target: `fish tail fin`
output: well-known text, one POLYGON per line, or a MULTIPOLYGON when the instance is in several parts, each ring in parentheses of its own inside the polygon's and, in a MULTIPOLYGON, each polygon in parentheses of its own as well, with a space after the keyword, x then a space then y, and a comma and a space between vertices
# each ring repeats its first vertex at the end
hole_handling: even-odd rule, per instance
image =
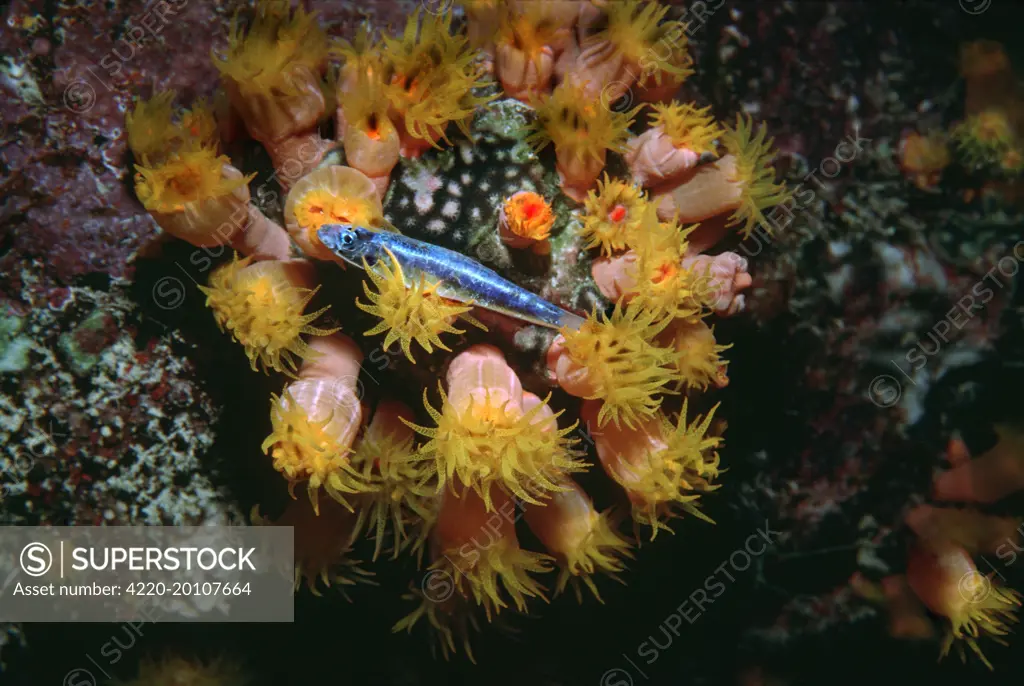
POLYGON ((559 328, 566 327, 573 331, 578 331, 586 321, 586 319, 576 314, 564 310, 560 315, 558 321, 559 328))

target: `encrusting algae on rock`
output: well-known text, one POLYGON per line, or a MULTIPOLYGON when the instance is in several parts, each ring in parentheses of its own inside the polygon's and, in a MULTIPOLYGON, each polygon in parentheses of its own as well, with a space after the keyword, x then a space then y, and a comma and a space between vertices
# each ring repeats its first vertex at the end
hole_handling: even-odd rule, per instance
POLYGON ((224 155, 217 137, 220 123, 202 104, 175 112, 173 92, 138 103, 128 117, 128 137, 138 165, 136 187, 140 201, 166 231, 197 246, 231 246, 246 256, 215 267, 203 291, 216 323, 242 345, 253 369, 277 373, 261 447, 289 504, 274 524, 296 527, 297 586, 352 585, 369 579, 351 556, 363 537, 373 539, 372 558, 410 556, 453 586, 439 603, 425 583, 405 597, 416 604, 394 631, 430 624, 446 657, 458 650, 472 658, 470 634, 572 587, 578 600, 600 596, 605 576, 623 582, 637 537, 621 531, 624 518, 652 528, 652 536, 682 514, 710 522, 698 505, 716 487, 723 439, 701 394, 727 385, 725 351, 706 318, 740 313, 751 281, 746 260, 731 252, 700 254, 717 241, 691 242, 701 220, 716 218, 749 233, 788 192, 773 179, 771 140, 747 118, 731 128, 718 125, 709 107, 673 100, 693 69, 683 24, 661 3, 464 3, 468 35, 448 13, 415 12, 395 34, 364 25, 352 41, 331 43, 317 16, 278 0, 258 0, 252 18, 236 17, 224 54, 214 57, 233 114, 269 153, 285 198, 282 227, 251 205, 246 175, 224 155), (425 276, 386 251, 370 261, 345 260, 320 237, 400 238, 388 218, 413 235, 404 249, 428 251, 445 230, 469 192, 484 198, 458 251, 464 270, 443 267, 425 276), (452 300, 473 251, 494 268, 475 272, 508 297, 528 298, 559 316, 527 320, 559 328, 554 340, 488 302, 452 300), (508 143, 500 185, 476 179, 474 135, 495 136, 508 143), (630 508, 600 511, 575 477, 596 461, 630 508), (643 106, 617 101, 631 87, 654 108, 646 122, 637 120, 643 106), (364 355, 387 362, 368 385, 364 355), (418 221, 442 191, 449 196, 429 222, 418 221), (573 436, 582 419, 594 441, 589 448, 573 436), (391 174, 416 190, 412 198, 395 193, 391 174), (497 114, 515 110, 514 124, 495 126, 497 114), (521 261, 536 278, 505 274, 521 261), (550 143, 558 182, 544 169, 550 143), (685 198, 715 190, 697 209, 685 198), (335 120, 334 140, 323 139, 327 119, 335 120), (528 526, 535 537, 520 539, 517 530, 528 526))

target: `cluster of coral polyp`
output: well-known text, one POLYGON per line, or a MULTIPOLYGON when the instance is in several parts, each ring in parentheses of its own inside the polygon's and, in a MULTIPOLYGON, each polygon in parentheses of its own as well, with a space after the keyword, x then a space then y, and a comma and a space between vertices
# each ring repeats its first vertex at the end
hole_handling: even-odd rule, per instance
MULTIPOLYGON (((987 178, 980 189, 982 193, 1000 193, 1012 200, 1017 196, 1006 191, 1019 182, 1024 169, 1024 100, 1008 56, 1000 44, 989 41, 978 41, 963 45, 960 58, 960 72, 964 79, 966 94, 964 118, 947 130, 933 129, 924 133, 910 132, 901 140, 900 153, 901 168, 914 184, 923 190, 933 190, 938 186, 945 169, 955 160, 970 174, 987 178)), ((964 193, 968 200, 973 194, 964 193)))
MULTIPOLYGON (((671 20, 665 7, 649 2, 466 2, 464 29, 455 30, 450 15, 415 14, 400 34, 379 36, 364 26, 353 41, 332 44, 313 15, 267 0, 245 21, 236 21, 226 53, 215 57, 229 105, 216 117, 202 105, 178 112, 168 93, 138 103, 126 122, 137 165, 136 188, 140 201, 168 233, 199 246, 228 244, 245 256, 215 270, 203 290, 220 327, 243 345, 253 368, 291 377, 270 400, 270 432, 262 447, 295 499, 275 523, 254 513, 254 522, 295 526, 297 568, 315 593, 318 581, 351 584, 365 575, 351 560, 351 545, 363 535, 375 539, 375 554, 409 552, 430 569, 410 597, 420 605, 394 628, 411 628, 423 616, 440 633, 445 654, 466 643, 464 632, 510 607, 525 613, 529 599, 546 597, 541 575, 554 570, 553 591, 588 588, 598 599, 601 574, 618 579, 640 526, 652 537, 683 513, 710 521, 697 507, 701 495, 717 488, 721 427, 702 392, 727 384, 723 351, 708 318, 740 312, 749 278, 746 261, 734 253, 704 254, 734 227, 745 234, 764 221, 763 210, 788 196, 774 180, 771 145, 763 129, 738 116, 735 128, 718 124, 708 109, 671 99, 692 71, 684 24, 671 20), (323 224, 351 223, 377 231, 394 231, 384 212, 392 169, 472 141, 474 118, 500 95, 495 82, 534 111, 523 138, 539 150, 552 143, 558 180, 544 194, 528 187, 502 200, 489 230, 509 250, 587 266, 608 307, 591 311, 581 326, 552 332, 536 365, 547 370, 548 387, 524 388, 525 370, 512 367, 503 349, 485 342, 459 346, 464 324, 486 331, 469 304, 446 299, 437 275, 409 272, 393 255, 368 266, 362 293, 320 293, 377 319, 365 336, 384 334, 383 349, 397 345, 412 364, 417 352, 449 351, 440 380, 423 388, 424 412, 391 397, 372 406, 359 394, 363 349, 344 317, 334 329, 317 323, 326 308, 306 311, 318 289, 316 260, 343 263, 317 239, 323 224), (217 134, 235 121, 266 149, 288 194, 282 227, 251 205, 246 176, 222 154, 217 134), (635 523, 630 536, 619 530, 622 518, 600 511, 572 475, 590 469, 593 455, 620 490, 635 523), (521 548, 516 527, 528 527, 546 552, 521 548), (595 447, 590 454, 573 434, 582 419, 595 447), (627 172, 619 179, 604 169, 612 161, 627 172), (334 140, 322 136, 325 120, 334 124, 334 140), (552 389, 565 407, 552 409, 552 389)), ((504 331, 528 325, 486 313, 504 331)), ((573 300, 555 288, 547 296, 569 309, 573 300)))

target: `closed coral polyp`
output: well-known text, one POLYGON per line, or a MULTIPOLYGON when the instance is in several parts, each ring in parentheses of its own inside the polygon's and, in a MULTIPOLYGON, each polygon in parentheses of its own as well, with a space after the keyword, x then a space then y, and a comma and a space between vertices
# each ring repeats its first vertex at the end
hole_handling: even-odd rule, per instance
POLYGON ((210 276, 209 287, 199 287, 207 297, 206 304, 212 309, 219 328, 231 332, 232 337, 244 346, 252 368, 273 369, 293 376, 297 366, 295 358, 310 358, 315 354, 302 338, 303 334, 326 336, 338 330, 314 327, 310 324, 330 308, 326 307, 308 314, 302 314, 317 290, 294 284, 302 278, 295 277, 285 261, 252 263, 252 257, 238 260, 233 261, 215 270, 210 276))
POLYGON ((503 240, 512 247, 523 247, 548 238, 555 219, 551 206, 543 196, 531 191, 520 191, 506 199, 500 212, 499 225, 503 240))
POLYGON ((382 206, 374 182, 360 171, 350 167, 331 165, 310 173, 297 182, 288 193, 284 210, 288 232, 306 254, 317 259, 335 261, 339 259, 321 243, 316 231, 325 224, 340 223, 368 227, 378 227, 384 223, 382 206))

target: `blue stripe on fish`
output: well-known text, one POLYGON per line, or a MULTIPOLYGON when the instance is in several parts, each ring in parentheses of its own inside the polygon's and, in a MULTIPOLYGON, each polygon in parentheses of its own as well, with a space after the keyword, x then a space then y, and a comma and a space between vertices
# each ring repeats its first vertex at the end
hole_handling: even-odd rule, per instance
POLYGON ((345 261, 361 268, 363 258, 372 265, 378 259, 385 258, 390 250, 405 271, 423 274, 442 283, 439 293, 443 296, 462 301, 472 300, 474 305, 499 312, 558 330, 564 326, 577 331, 585 319, 560 308, 505 278, 466 255, 403 235, 347 225, 331 224, 318 229, 318 237, 323 244, 345 261))

